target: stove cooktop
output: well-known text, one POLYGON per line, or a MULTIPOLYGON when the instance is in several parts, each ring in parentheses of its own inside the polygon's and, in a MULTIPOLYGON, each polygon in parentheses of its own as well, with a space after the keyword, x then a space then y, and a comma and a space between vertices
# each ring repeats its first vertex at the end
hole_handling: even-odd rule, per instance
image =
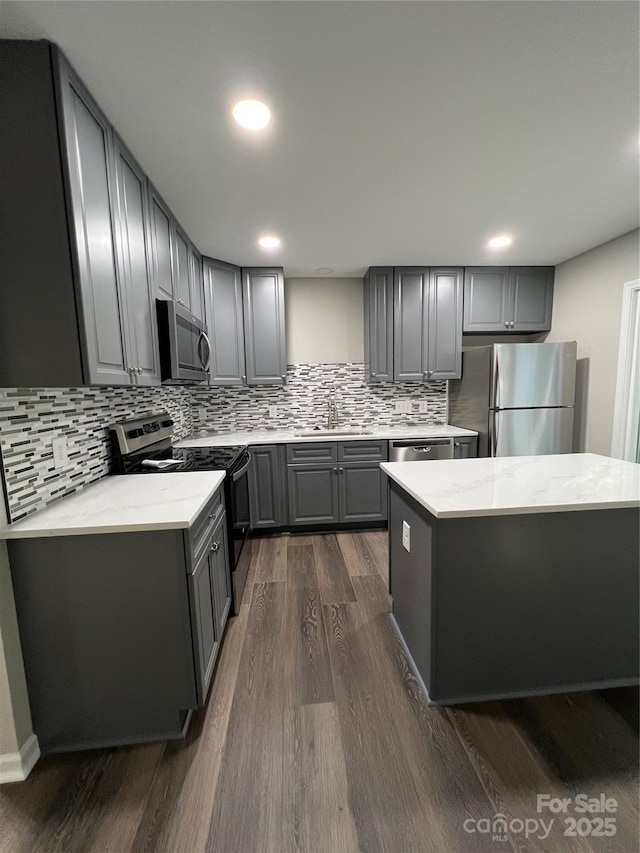
POLYGON ((157 473, 171 473, 193 471, 205 471, 220 470, 229 471, 242 456, 246 450, 246 446, 238 445, 234 446, 209 448, 169 448, 158 453, 150 453, 139 458, 131 466, 127 466, 123 473, 132 474, 157 473), (162 462, 173 460, 180 464, 162 466, 162 462), (144 464, 146 459, 161 464, 157 466, 144 464))

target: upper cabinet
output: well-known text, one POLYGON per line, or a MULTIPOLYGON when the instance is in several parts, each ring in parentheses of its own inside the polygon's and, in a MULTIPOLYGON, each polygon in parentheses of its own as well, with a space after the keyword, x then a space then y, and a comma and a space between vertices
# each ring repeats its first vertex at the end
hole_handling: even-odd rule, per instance
POLYGON ((0 148, 10 165, 2 191, 6 226, 0 256, 0 280, 8 286, 0 287, 0 387, 159 384, 155 298, 182 298, 198 316, 205 316, 200 256, 184 233, 178 234, 174 218, 108 120, 58 49, 46 41, 0 41, 0 76, 3 81, 3 120, 0 126, 0 148))
POLYGON ((369 268, 364 280, 364 338, 366 379, 371 382, 393 381, 393 267, 369 268))
POLYGON ((461 268, 431 268, 401 267, 395 269, 393 310, 394 318, 394 379, 398 381, 430 381, 459 378, 461 369, 462 317, 462 283, 463 277, 461 268))
POLYGON ((549 331, 551 327, 554 267, 479 267, 465 269, 463 332, 492 334, 499 333, 533 333, 549 331))
POLYGON ((286 356, 284 294, 284 276, 281 268, 241 268, 214 259, 204 258, 205 315, 212 348, 210 371, 210 385, 283 385, 286 377, 286 356))
POLYGON ((425 267, 381 267, 369 269, 364 280, 364 312, 365 368, 368 381, 432 381, 458 378, 461 374, 463 269, 456 267, 431 268, 425 267))
POLYGON ((284 292, 284 277, 282 268, 245 268, 242 272, 244 328, 247 383, 251 385, 263 384, 276 385, 284 384, 286 376, 286 354, 284 292))
POLYGON ((205 302, 206 322, 211 343, 210 385, 246 385, 244 329, 241 271, 239 267, 205 257, 204 264, 205 302))

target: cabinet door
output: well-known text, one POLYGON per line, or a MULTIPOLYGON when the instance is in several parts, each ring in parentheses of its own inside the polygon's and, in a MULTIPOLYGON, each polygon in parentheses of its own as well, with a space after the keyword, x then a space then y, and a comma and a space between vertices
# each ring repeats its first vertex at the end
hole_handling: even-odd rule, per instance
POLYGON ((284 279, 282 269, 251 268, 243 270, 243 301, 247 381, 249 385, 263 384, 280 385, 284 384, 286 373, 285 327, 284 302, 284 279))
POLYGON ((340 522, 355 522, 384 520, 387 516, 387 501, 386 478, 383 474, 379 463, 350 463, 339 466, 340 508, 340 522))
POLYGON ((292 526, 307 525, 318 523, 336 523, 339 519, 338 471, 336 465, 288 465, 288 474, 289 521, 292 526))
POLYGON ((425 336, 423 327, 425 316, 425 307, 424 302, 428 289, 429 269, 423 268, 400 267, 395 269, 394 280, 394 380, 399 381, 422 380, 427 369, 427 354, 423 349, 425 336))
POLYGON ((213 591, 214 605, 215 634, 217 642, 221 643, 231 606, 231 588, 230 565, 226 528, 226 514, 223 514, 212 534, 210 553, 211 586, 213 591))
POLYGON ((242 294, 242 280, 240 268, 226 263, 204 258, 204 268, 206 324, 211 343, 212 351, 210 366, 210 385, 242 385, 246 383, 244 328, 242 294))
POLYGON ((148 239, 149 235, 146 179, 144 173, 116 135, 114 139, 115 144, 119 232, 118 242, 122 288, 126 307, 128 334, 128 351, 137 384, 142 385, 160 384, 160 372, 158 359, 157 324, 151 272, 151 254, 148 239))
POLYGON ((218 641, 215 628, 215 608, 214 597, 215 593, 212 580, 215 573, 212 570, 211 550, 207 547, 189 580, 190 585, 191 611, 193 620, 192 629, 196 667, 197 692, 199 705, 204 705, 218 649, 218 641))
POLYGON ((424 346, 428 354, 427 380, 457 379, 461 377, 462 355, 462 294, 463 272, 462 268, 432 268, 430 271, 428 299, 424 301, 427 315, 424 321, 424 327, 427 337, 424 346))
POLYGON ((60 82, 64 120, 64 133, 71 200, 70 204, 78 270, 79 299, 82 313, 81 330, 83 334, 85 384, 129 385, 132 379, 126 346, 124 320, 125 314, 118 277, 115 229, 115 188, 112 131, 108 122, 66 63, 62 61, 60 82))
POLYGON ((483 267, 473 268, 469 267, 464 270, 464 314, 463 331, 467 333, 480 332, 487 333, 508 331, 510 322, 509 311, 509 267, 483 267))
POLYGON ((152 278, 157 298, 174 299, 174 291, 171 236, 172 232, 172 224, 171 213, 155 189, 151 185, 149 189, 150 209, 150 241, 152 278))
POLYGON ((252 446, 250 450, 252 460, 250 471, 250 493, 251 527, 255 529, 262 529, 282 526, 285 522, 283 515, 283 499, 281 485, 280 456, 277 445, 252 446))
POLYGON ((511 302, 509 316, 512 323, 510 328, 514 332, 539 332, 551 330, 551 323, 553 292, 553 280, 554 272, 552 267, 513 267, 510 271, 510 278, 509 285, 511 302))
POLYGON ((190 245, 187 235, 175 224, 173 231, 173 245, 174 285, 175 297, 178 303, 190 311, 191 307, 190 271, 189 254, 190 245))
POLYGON ((365 369, 368 381, 374 382, 393 381, 393 267, 372 268, 368 271, 364 281, 364 316, 365 369))
POLYGON ((203 282, 203 272, 202 257, 194 246, 190 244, 189 249, 190 298, 191 311, 198 320, 205 322, 204 287, 203 282))
POLYGON ((468 458, 477 457, 477 437, 462 437, 454 440, 454 458, 458 459, 463 458, 468 458))

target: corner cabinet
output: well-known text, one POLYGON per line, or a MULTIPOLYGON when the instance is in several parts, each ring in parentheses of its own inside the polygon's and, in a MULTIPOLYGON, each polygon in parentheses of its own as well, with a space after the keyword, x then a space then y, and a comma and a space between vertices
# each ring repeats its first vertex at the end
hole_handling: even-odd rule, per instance
POLYGON ((286 378, 286 356, 284 290, 284 277, 282 268, 244 268, 242 272, 244 327, 247 383, 251 385, 283 385, 286 378))
POLYGON ((399 267, 394 270, 394 293, 393 306, 394 328, 394 380, 399 381, 432 381, 459 378, 461 374, 462 327, 462 293, 463 273, 462 268, 437 268, 399 267))
POLYGON ((551 327, 554 273, 553 267, 474 267, 465 269, 464 292, 464 316, 463 329, 464 333, 505 334, 528 334, 549 331, 551 327))
POLYGON ((278 528, 286 525, 286 483, 283 483, 283 473, 286 473, 286 449, 284 445, 266 445, 262 446, 251 446, 250 450, 251 458, 251 465, 249 474, 251 526, 253 530, 278 528))

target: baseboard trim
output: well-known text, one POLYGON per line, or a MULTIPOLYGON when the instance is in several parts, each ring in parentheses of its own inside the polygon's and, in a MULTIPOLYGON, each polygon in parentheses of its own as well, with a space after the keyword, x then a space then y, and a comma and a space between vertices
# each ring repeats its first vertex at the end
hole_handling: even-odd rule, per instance
POLYGON ((32 734, 23 745, 19 752, 11 753, 4 755, 0 755, 0 784, 24 781, 29 775, 40 756, 40 750, 38 740, 35 734, 32 734))

